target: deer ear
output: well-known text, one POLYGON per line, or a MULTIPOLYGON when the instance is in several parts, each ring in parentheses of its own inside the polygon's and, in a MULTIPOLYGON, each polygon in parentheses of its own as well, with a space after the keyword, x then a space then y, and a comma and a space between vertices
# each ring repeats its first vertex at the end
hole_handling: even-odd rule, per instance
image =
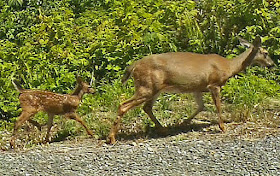
POLYGON ((249 48, 249 47, 254 46, 246 40, 240 37, 238 37, 239 40, 241 45, 242 45, 249 48))
POLYGON ((261 45, 261 40, 260 36, 257 36, 254 41, 253 43, 254 47, 260 47, 261 45))
POLYGON ((81 83, 82 81, 82 79, 78 74, 76 78, 77 82, 77 83, 81 83))

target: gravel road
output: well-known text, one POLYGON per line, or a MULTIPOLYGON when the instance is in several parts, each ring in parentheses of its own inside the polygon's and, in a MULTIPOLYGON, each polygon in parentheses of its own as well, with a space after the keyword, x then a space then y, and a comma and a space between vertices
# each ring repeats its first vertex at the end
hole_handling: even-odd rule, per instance
POLYGON ((219 135, 213 138, 202 135, 198 137, 190 139, 183 135, 178 135, 162 138, 129 140, 119 142, 115 145, 108 145, 102 142, 91 139, 85 139, 81 141, 70 141, 58 142, 47 145, 39 146, 28 150, 6 151, 0 152, 0 175, 18 176, 49 175, 65 175, 69 176, 100 175, 191 175, 214 175, 280 175, 280 135, 276 134, 264 135, 264 137, 256 139, 247 139, 236 137, 222 137, 219 135))

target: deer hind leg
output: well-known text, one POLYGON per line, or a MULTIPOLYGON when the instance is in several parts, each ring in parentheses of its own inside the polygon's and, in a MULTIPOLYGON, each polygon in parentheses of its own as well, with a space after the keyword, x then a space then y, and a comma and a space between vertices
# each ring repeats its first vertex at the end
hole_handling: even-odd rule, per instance
POLYGON ((119 106, 118 111, 118 115, 113 124, 110 131, 107 141, 108 143, 113 144, 116 142, 115 137, 115 136, 119 129, 120 125, 121 119, 125 113, 131 109, 140 105, 144 102, 145 102, 150 99, 150 96, 145 95, 147 96, 140 95, 136 93, 132 98, 126 101, 119 106))
POLYGON ((160 133, 166 134, 167 131, 166 130, 160 123, 156 118, 153 113, 152 110, 153 105, 159 95, 159 93, 155 94, 152 98, 153 99, 151 99, 146 102, 145 103, 143 107, 143 110, 147 113, 150 118, 154 123, 156 128, 158 129, 160 133))
POLYGON ((65 116, 71 119, 73 119, 80 123, 86 130, 88 135, 93 136, 93 132, 90 130, 88 128, 86 124, 82 119, 83 118, 79 117, 76 113, 71 113, 65 116))
POLYGON ((52 114, 48 114, 47 130, 46 138, 45 139, 45 143, 48 143, 49 141, 50 135, 50 131, 53 125, 53 123, 54 115, 52 114))
POLYGON ((221 106, 220 93, 220 89, 222 89, 218 86, 208 86, 208 87, 210 91, 214 102, 216 107, 219 119, 219 128, 223 131, 221 132, 225 132, 225 128, 221 115, 221 106))
POLYGON ((10 146, 11 148, 15 148, 15 142, 17 134, 18 129, 22 126, 22 124, 28 120, 38 112, 35 110, 31 110, 27 111, 23 110, 21 114, 15 123, 13 132, 10 142, 10 146))

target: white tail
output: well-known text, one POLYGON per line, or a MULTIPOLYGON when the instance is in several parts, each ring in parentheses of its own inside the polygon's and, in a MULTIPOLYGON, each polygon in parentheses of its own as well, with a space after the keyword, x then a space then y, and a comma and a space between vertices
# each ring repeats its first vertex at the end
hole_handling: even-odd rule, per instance
POLYGON ((208 55, 185 52, 166 53, 147 56, 142 59, 135 62, 134 64, 127 68, 124 76, 122 80, 124 84, 130 76, 134 76, 135 92, 133 97, 120 105, 118 111, 118 115, 111 129, 108 139, 110 143, 115 143, 115 136, 118 131, 120 122, 123 115, 129 110, 145 102, 143 109, 155 124, 156 128, 164 131, 162 126, 152 112, 152 107, 154 102, 161 92, 193 93, 196 101, 198 105, 198 109, 190 116, 190 119, 194 118, 197 114, 203 110, 204 106, 203 100, 202 98, 203 92, 211 92, 213 100, 216 106, 219 119, 219 126, 222 131, 226 131, 221 116, 220 90, 229 78, 243 70, 254 61, 266 66, 272 66, 274 63, 268 55, 267 51, 260 47, 261 43, 260 37, 256 37, 252 45, 244 39, 240 39, 241 43, 249 47, 251 47, 234 59, 230 60, 215 54, 206 54, 208 55))
POLYGON ((85 93, 95 93, 95 90, 92 88, 79 77, 77 77, 77 85, 74 91, 71 95, 67 94, 59 94, 47 91, 36 90, 26 89, 21 88, 18 82, 12 81, 16 89, 21 93, 19 97, 20 105, 22 109, 22 113, 15 123, 14 128, 13 135, 10 141, 11 148, 15 148, 15 141, 17 132, 20 126, 26 121, 28 121, 34 125, 41 131, 41 125, 37 122, 31 119, 35 114, 41 111, 47 112, 49 117, 47 125, 48 127, 45 142, 48 142, 49 140, 50 131, 52 126, 54 115, 63 115, 70 119, 74 119, 80 123, 86 130, 89 135, 93 135, 92 131, 88 129, 84 121, 76 114, 76 110, 82 98, 85 93))

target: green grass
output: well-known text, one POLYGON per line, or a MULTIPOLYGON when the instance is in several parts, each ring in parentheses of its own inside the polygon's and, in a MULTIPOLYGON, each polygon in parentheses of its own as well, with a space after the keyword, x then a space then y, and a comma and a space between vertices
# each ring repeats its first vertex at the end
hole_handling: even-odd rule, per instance
MULTIPOLYGON (((268 126, 277 128, 279 125, 279 121, 275 114, 279 111, 280 102, 279 89, 279 85, 270 81, 266 81, 262 78, 252 77, 242 77, 244 78, 231 80, 224 88, 222 92, 222 115, 226 122, 242 122, 251 121, 257 123, 261 121, 267 124, 268 126), (242 83, 250 84, 251 93, 242 83), (261 90, 260 87, 270 86, 269 90, 261 90)), ((133 81, 129 80, 128 85, 121 85, 120 80, 116 80, 111 83, 102 83, 97 88, 98 92, 94 95, 85 95, 79 108, 78 113, 93 131, 96 139, 105 139, 109 132, 110 128, 116 117, 119 104, 132 96, 134 92, 133 81)), ((197 107, 191 94, 161 94, 154 105, 153 112, 162 125, 168 127, 176 132, 173 134, 178 134, 181 129, 180 124, 183 120, 188 118, 197 107), (175 130, 177 127, 179 130, 175 130)), ((138 107, 125 114, 123 118, 119 138, 149 137, 154 135, 154 124, 143 111, 141 107, 138 107)), ((73 120, 66 119, 60 116, 56 116, 54 120, 54 125, 51 132, 51 135, 54 142, 79 137, 87 137, 85 130, 80 124, 73 120)), ((46 126, 41 133, 34 127, 27 122, 20 131, 19 138, 17 142, 20 147, 31 147, 41 143, 45 137, 46 133, 46 126)), ((214 125, 218 121, 215 107, 212 101, 210 94, 206 93, 204 96, 206 111, 199 114, 195 119, 200 119, 208 121, 214 125)), ((9 138, 13 128, 13 123, 9 123, 5 121, 1 121, 1 127, 0 142, 1 148, 7 148, 9 138)), ((43 125, 47 122, 47 115, 43 113, 39 113, 34 118, 43 125)), ((205 126, 188 126, 188 130, 201 130, 205 126)))

